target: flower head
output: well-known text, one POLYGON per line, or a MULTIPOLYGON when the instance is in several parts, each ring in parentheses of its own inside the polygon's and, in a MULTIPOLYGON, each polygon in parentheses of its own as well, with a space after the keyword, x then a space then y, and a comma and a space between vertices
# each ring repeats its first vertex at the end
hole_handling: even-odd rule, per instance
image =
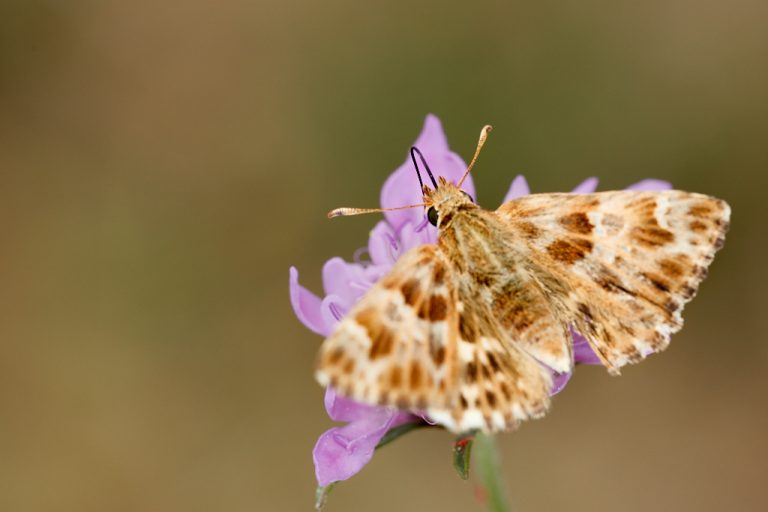
MULTIPOLYGON (((324 336, 329 336, 338 322, 367 290, 390 270, 399 257, 413 247, 437 241, 437 229, 429 224, 422 209, 414 209, 384 212, 385 219, 378 222, 370 234, 366 249, 371 261, 363 262, 358 256, 352 263, 336 257, 326 261, 322 273, 325 296, 321 299, 298 283, 298 271, 292 267, 289 274, 290 299, 295 313, 301 322, 313 331, 324 336)), ((338 395, 329 387, 325 396, 325 406, 330 418, 348 424, 332 428, 321 435, 314 448, 313 454, 318 484, 324 486, 351 477, 369 462, 378 443, 389 430, 406 423, 429 421, 424 417, 390 408, 362 404, 338 395)), ((439 119, 430 113, 415 143, 437 174, 457 184, 466 169, 466 163, 450 149, 439 119)), ((388 208, 421 202, 422 198, 418 179, 408 158, 386 181, 381 191, 381 207, 388 208)), ((601 364, 599 360, 581 334, 573 332, 574 362, 585 364, 601 364)), ((505 197, 504 202, 529 194, 530 190, 524 176, 516 176, 505 197)), ((644 180, 627 188, 633 190, 662 190, 670 188, 669 183, 657 180, 644 180)), ((554 382, 551 395, 562 391, 572 373, 557 374, 553 372, 554 382)), ((593 177, 585 180, 574 189, 573 193, 591 193, 597 188, 597 179, 593 177)), ((476 197, 471 175, 462 184, 463 190, 476 197)))

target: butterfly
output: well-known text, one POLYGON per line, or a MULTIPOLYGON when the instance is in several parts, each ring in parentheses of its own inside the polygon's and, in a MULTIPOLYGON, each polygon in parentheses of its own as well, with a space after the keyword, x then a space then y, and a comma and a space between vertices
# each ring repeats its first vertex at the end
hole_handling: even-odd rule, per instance
MULTIPOLYGON (((456 433, 478 430, 493 432, 513 429, 522 421, 544 415, 549 407, 553 372, 570 372, 573 368, 572 327, 582 334, 610 373, 618 374, 621 367, 667 348, 671 335, 682 328, 682 307, 693 298, 729 227, 730 209, 726 201, 700 194, 675 190, 655 192, 613 191, 584 194, 551 193, 530 195, 511 200, 492 212, 479 207, 460 187, 475 163, 491 127, 485 126, 473 158, 458 185, 433 175, 417 147, 410 150, 423 194, 423 205, 429 222, 438 229, 438 241, 411 249, 358 301, 321 346, 315 375, 319 382, 356 401, 425 413, 435 422, 456 433), (422 183, 415 155, 419 155, 434 187, 422 183)), ((329 213, 329 217, 381 211, 377 209, 340 208, 329 213)))

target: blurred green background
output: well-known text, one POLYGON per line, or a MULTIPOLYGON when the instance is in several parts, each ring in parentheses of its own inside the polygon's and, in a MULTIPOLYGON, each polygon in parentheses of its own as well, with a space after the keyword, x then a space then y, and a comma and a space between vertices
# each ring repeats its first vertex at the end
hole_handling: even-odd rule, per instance
MULTIPOLYGON (((759 0, 614 2, 604 0, 476 3, 292 1, 156 2, 5 0, 0 4, 0 305, 0 511, 225 511, 311 510, 315 483, 310 452, 318 435, 331 426, 311 370, 320 339, 295 320, 288 301, 288 265, 298 265, 303 284, 319 293, 322 262, 364 245, 375 216, 327 221, 325 211, 338 206, 377 206, 380 184, 405 157, 428 111, 441 117, 453 148, 468 159, 483 123, 496 127, 474 173, 481 205, 496 207, 516 173, 524 173, 535 191, 566 191, 588 176, 600 176, 602 189, 619 188, 646 177, 669 179, 679 188, 713 194, 730 201, 734 212, 731 232, 670 350, 612 379, 601 368, 581 367, 548 416, 500 438, 507 488, 516 510, 765 510, 768 505, 767 339, 760 319, 765 317, 768 127, 768 3, 759 0)), ((412 434, 381 451, 364 471, 332 493, 327 511, 481 510, 471 484, 460 481, 449 464, 450 435, 426 430, 412 434)))

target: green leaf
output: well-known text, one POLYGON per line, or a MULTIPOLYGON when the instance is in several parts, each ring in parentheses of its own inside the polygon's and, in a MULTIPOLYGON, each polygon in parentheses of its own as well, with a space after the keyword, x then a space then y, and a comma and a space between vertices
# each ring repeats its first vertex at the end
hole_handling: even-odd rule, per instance
POLYGON ((457 437, 453 445, 453 465, 459 475, 462 479, 467 480, 469 476, 471 454, 471 450, 474 439, 474 432, 470 432, 457 437))

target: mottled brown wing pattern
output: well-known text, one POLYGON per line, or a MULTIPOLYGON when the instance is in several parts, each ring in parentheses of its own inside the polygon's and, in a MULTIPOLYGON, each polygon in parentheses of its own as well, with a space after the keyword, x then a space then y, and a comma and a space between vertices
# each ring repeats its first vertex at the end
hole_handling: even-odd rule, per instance
POLYGON ((472 298, 466 302, 483 304, 483 315, 495 320, 505 340, 515 344, 552 369, 562 373, 572 370, 571 340, 567 320, 560 314, 551 300, 551 292, 543 287, 530 271, 530 249, 520 244, 510 231, 493 213, 477 208, 472 208, 452 218, 450 224, 441 229, 439 242, 457 270, 460 293, 472 298))
POLYGON ((459 338, 458 349, 459 371, 459 386, 452 407, 448 409, 432 407, 427 410, 429 416, 453 431, 462 432, 477 429, 485 431, 501 431, 513 428, 522 420, 543 416, 549 405, 549 391, 551 387, 551 376, 536 360, 511 341, 480 297, 460 293, 459 338))
POLYGON ((662 350, 667 346, 671 335, 682 327, 681 312, 685 303, 693 298, 717 250, 722 246, 729 222, 730 209, 724 201, 704 195, 679 191, 645 192, 617 191, 581 195, 567 194, 541 194, 526 196, 503 205, 495 212, 518 241, 523 240, 528 247, 529 272, 547 292, 554 307, 586 337, 611 372, 616 373, 621 366, 641 360, 648 354, 662 350))
POLYGON ((457 366, 458 328, 457 293, 453 274, 441 251, 434 245, 424 245, 411 250, 401 257, 387 276, 370 289, 341 321, 333 333, 322 345, 318 360, 316 376, 321 384, 331 386, 344 395, 363 402, 414 410, 424 410, 429 407, 450 408, 457 388, 458 370, 457 366))

